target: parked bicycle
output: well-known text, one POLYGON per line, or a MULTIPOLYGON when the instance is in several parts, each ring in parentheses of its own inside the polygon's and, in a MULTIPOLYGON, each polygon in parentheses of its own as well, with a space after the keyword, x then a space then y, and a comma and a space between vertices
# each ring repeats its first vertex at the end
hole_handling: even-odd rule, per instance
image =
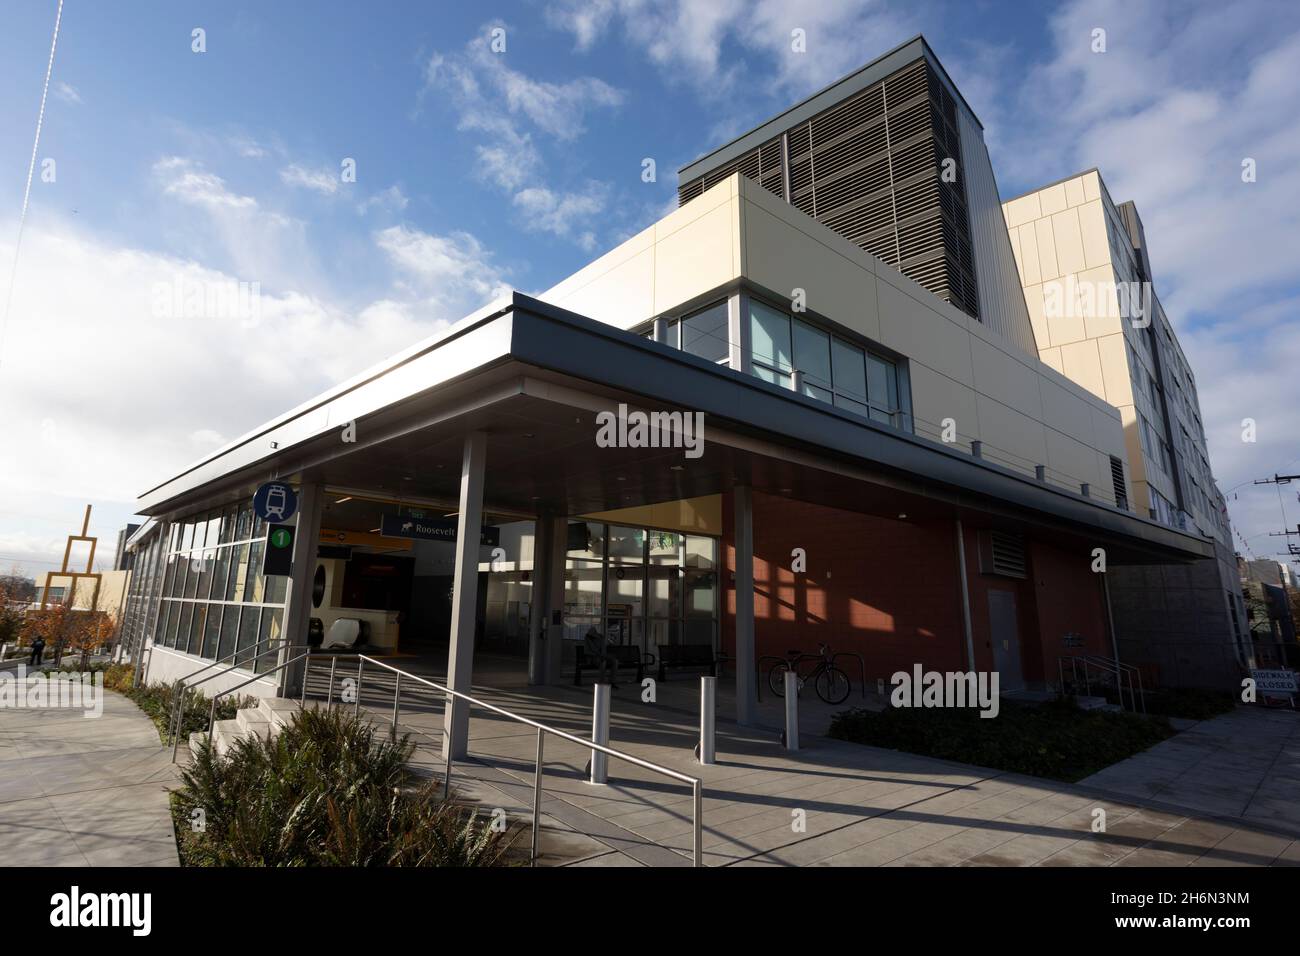
POLYGON ((827 644, 819 644, 818 654, 814 655, 795 650, 788 651, 787 659, 774 664, 768 672, 769 689, 778 697, 784 697, 784 675, 788 671, 795 673, 798 679, 797 687, 800 692, 806 683, 811 681, 818 696, 825 702, 833 705, 842 703, 851 693, 851 684, 847 674, 834 664, 834 656, 827 644), (818 661, 806 676, 800 673, 801 665, 809 661, 818 661))

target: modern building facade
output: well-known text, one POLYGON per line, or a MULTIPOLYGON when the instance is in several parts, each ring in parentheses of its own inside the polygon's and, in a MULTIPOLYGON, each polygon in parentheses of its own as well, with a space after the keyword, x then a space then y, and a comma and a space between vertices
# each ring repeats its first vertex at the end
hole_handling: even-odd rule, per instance
POLYGON ((1094 169, 1011 200, 1004 205, 1008 232, 1024 286, 1024 293, 1042 360, 1118 409, 1123 417, 1128 474, 1119 458, 1113 463, 1116 494, 1127 484, 1131 495, 1124 505, 1159 522, 1195 533, 1213 542, 1215 559, 1178 568, 1126 568, 1109 579, 1121 658, 1150 667, 1152 679, 1205 686, 1235 684, 1237 672, 1232 663, 1248 664, 1250 651, 1226 505, 1211 471, 1195 377, 1155 289, 1145 233, 1134 202, 1114 203, 1100 173, 1094 169))
MULTIPOLYGON (((150 679, 173 678, 228 654, 306 639, 316 618, 364 621, 369 647, 440 660, 452 688, 467 689, 478 667, 513 661, 527 683, 569 682, 588 633, 661 661, 723 658, 738 720, 754 720, 761 657, 827 644, 862 655, 870 685, 900 669, 998 670, 1004 691, 1055 685, 1064 655, 1114 655, 1104 576, 1092 570, 1095 549, 1105 548, 1109 567, 1181 565, 1213 556, 1205 537, 1133 512, 1117 499, 1112 460, 1126 457, 1123 416, 1111 404, 1039 359, 990 170, 987 193, 961 180, 970 273, 930 287, 906 273, 920 258, 899 253, 910 217, 890 215, 896 257, 885 260, 805 209, 763 180, 762 145, 778 137, 786 154, 793 116, 814 118, 855 97, 885 103, 898 70, 912 70, 932 135, 935 104, 960 139, 933 147, 927 167, 936 178, 958 146, 964 170, 988 166, 976 123, 919 37, 716 154, 723 165, 759 146, 759 176, 683 170, 683 185, 710 176, 694 199, 536 298, 514 293, 258 428, 142 494, 139 509, 151 519, 127 545, 137 553, 129 638, 149 651, 150 679), (296 484, 301 498, 290 578, 260 574, 267 531, 249 509, 255 487, 272 476, 296 484), (449 540, 422 540, 419 525, 449 521, 449 540)), ((464 709, 452 704, 444 720, 453 754, 466 748, 464 709)), ((963 245, 942 244, 926 262, 961 265, 963 245)), ((270 694, 293 678, 281 671, 259 690, 270 694)), ((910 178, 890 180, 891 208, 910 178)), ((940 199, 939 224, 955 215, 940 199)))

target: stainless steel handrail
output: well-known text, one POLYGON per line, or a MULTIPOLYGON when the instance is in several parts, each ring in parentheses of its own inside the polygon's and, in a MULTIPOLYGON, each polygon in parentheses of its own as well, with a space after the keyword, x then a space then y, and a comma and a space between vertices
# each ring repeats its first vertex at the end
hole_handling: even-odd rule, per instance
MULTIPOLYGON (((178 679, 176 683, 180 686, 181 692, 178 696, 178 701, 188 686, 195 686, 208 680, 198 682, 194 685, 187 685, 188 681, 195 676, 231 660, 243 652, 238 649, 230 654, 210 662, 178 679)), ((174 703, 172 714, 169 719, 169 732, 176 724, 176 714, 178 707, 174 703)), ((175 733, 168 734, 174 739, 175 733)), ((277 643, 276 647, 281 646, 277 643)))
POLYGON ((1086 693, 1091 694, 1091 679, 1089 675, 1089 667, 1094 667, 1114 675, 1116 690, 1120 700, 1120 705, 1124 707, 1124 684, 1127 682, 1132 713, 1137 713, 1140 705, 1142 714, 1146 713, 1144 688, 1140 669, 1136 667, 1102 655, 1078 654, 1080 655, 1064 655, 1058 658, 1058 668, 1061 680, 1062 689, 1064 689, 1064 662, 1069 659, 1071 666, 1071 679, 1077 683, 1079 679, 1079 666, 1082 665, 1082 674, 1086 693), (1137 688, 1133 682, 1134 674, 1137 679, 1137 688))
MULTIPOLYGON (((173 706, 174 715, 171 719, 171 740, 173 745, 172 762, 175 762, 178 748, 180 731, 183 724, 184 710, 184 698, 193 690, 208 681, 241 669, 246 665, 270 654, 278 654, 287 649, 310 647, 304 644, 279 644, 251 657, 247 657, 225 669, 209 675, 201 680, 189 685, 183 683, 195 674, 188 675, 177 682, 182 685, 176 696, 176 702, 173 706)), ((243 652, 238 651, 233 655, 227 655, 219 664, 243 652)), ((193 673, 200 673, 211 668, 211 664, 193 673)), ((255 680, 262 680, 266 672, 256 675, 255 680)))
MULTIPOLYGON (((537 735, 533 806, 531 864, 536 865, 540 824, 544 743, 545 734, 551 734, 590 750, 597 751, 691 786, 693 805, 693 866, 702 867, 702 783, 700 779, 546 725, 363 654, 356 654, 358 661, 357 682, 354 713, 360 712, 364 666, 368 662, 395 674, 392 734, 395 738, 400 711, 401 684, 404 677, 441 693, 446 697, 453 697, 536 729, 537 735)), ((254 681, 249 680, 219 693, 212 698, 208 735, 210 741, 215 721, 216 702, 221 698, 254 681)), ((449 796, 452 770, 451 747, 444 741, 446 756, 444 778, 444 794, 449 796)), ((272 673, 310 655, 301 654, 264 673, 272 673)), ((332 686, 335 667, 332 661, 328 699, 332 701, 332 686)), ((305 702, 307 675, 304 671, 303 684, 303 698, 305 702)))
MULTIPOLYGON (((360 653, 356 705, 360 707, 362 667, 368 662, 395 674, 393 729, 395 734, 399 709, 399 696, 403 677, 436 690, 446 696, 453 697, 537 729, 538 733, 534 774, 533 841, 532 862, 535 866, 537 855, 537 838, 540 827, 540 809, 543 760, 544 735, 548 733, 596 752, 600 752, 691 786, 693 802, 693 866, 702 867, 702 781, 688 775, 557 729, 509 711, 360 653)), ((444 741, 446 756, 444 792, 450 793, 452 759, 450 746, 444 741)))

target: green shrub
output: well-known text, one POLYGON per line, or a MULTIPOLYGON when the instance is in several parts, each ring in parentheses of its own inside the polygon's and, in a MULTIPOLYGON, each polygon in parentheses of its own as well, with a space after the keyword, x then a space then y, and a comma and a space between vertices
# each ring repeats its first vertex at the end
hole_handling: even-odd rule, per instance
POLYGON ((435 785, 416 786, 407 766, 414 747, 406 735, 393 742, 353 716, 338 710, 311 709, 299 712, 275 738, 250 737, 238 739, 225 757, 218 756, 210 743, 203 745, 182 777, 182 785, 174 794, 173 806, 182 858, 188 866, 484 866, 499 863, 505 849, 501 834, 475 820, 472 813, 448 800, 435 785), (196 834, 191 824, 196 810, 202 810, 203 830, 196 834))
POLYGON ((1166 739, 1173 734, 1166 721, 1124 713, 1080 710, 1068 699, 1035 706, 1002 701, 997 718, 981 718, 975 709, 937 708, 891 708, 878 713, 857 708, 835 714, 828 735, 843 740, 1064 781, 1076 781, 1166 739))

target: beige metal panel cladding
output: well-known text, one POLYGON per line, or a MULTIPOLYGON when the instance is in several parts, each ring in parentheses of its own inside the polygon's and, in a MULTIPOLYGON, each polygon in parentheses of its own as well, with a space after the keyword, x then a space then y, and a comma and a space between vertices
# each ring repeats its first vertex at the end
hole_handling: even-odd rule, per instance
POLYGON ((727 285, 739 276, 739 216, 736 184, 734 177, 673 212, 540 295, 539 299, 620 328, 631 328, 707 292, 727 285))
POLYGON ((1038 346, 1030 323, 993 171, 981 130, 965 109, 958 107, 957 112, 963 159, 962 167, 966 178, 965 186, 980 308, 980 318, 987 327, 999 333, 1029 356, 1037 358, 1038 346))

